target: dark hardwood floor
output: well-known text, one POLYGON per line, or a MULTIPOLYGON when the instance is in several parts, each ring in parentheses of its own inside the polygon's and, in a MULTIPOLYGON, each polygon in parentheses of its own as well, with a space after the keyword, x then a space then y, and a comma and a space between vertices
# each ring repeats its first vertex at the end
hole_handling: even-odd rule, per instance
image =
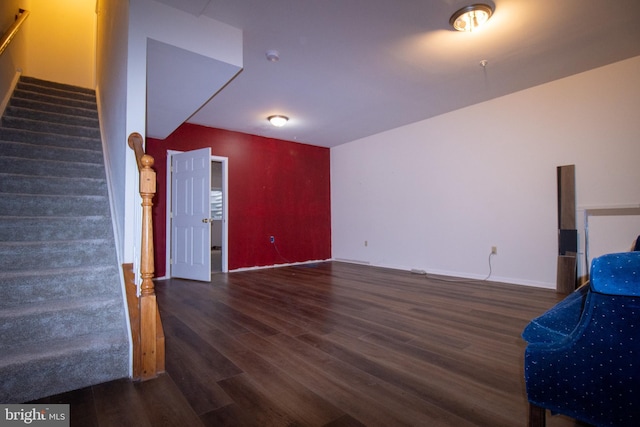
MULTIPOLYGON (((551 290, 478 281, 444 281, 400 271, 335 262, 213 275, 211 284, 176 279, 155 282, 166 338, 166 374, 142 384, 121 380, 47 398, 38 402, 71 403, 71 425, 84 426, 408 426, 526 426, 527 405, 523 379, 523 351, 526 345, 519 336, 526 323, 562 298, 551 290)), ((569 418, 547 415, 548 427, 581 426, 569 418)))

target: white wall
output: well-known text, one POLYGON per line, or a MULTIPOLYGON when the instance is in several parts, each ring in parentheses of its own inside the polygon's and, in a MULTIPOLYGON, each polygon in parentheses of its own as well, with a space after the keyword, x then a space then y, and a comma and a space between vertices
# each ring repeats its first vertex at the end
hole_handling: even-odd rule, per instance
POLYGON ((23 66, 23 75, 89 88, 95 88, 96 6, 96 0, 23 0, 24 8, 30 11, 30 16, 25 22, 25 36, 29 42, 27 49, 26 61, 23 66))
POLYGON ((126 133, 127 74, 128 10, 129 4, 128 0, 97 0, 97 37, 96 52, 97 82, 96 89, 101 120, 101 127, 112 202, 116 229, 116 237, 120 264, 123 263, 125 203, 126 197, 126 161, 129 148, 126 143, 126 133))
MULTIPOLYGON (((24 40, 24 28, 26 24, 23 24, 23 26, 12 40, 8 47, 0 57, 0 99, 11 94, 13 88, 12 84, 18 70, 22 68, 25 61, 26 47, 24 40)), ((0 33, 4 34, 15 21, 15 16, 18 12, 20 8, 24 8, 24 0, 5 0, 0 3, 0 33)))
POLYGON ((498 246, 498 255, 492 258, 492 280, 555 288, 557 247, 557 203, 556 166, 576 164, 577 206, 582 207, 640 205, 640 119, 640 57, 630 59, 336 147, 331 150, 333 257, 401 269, 423 269, 427 272, 482 279, 489 273, 488 258, 492 246, 498 246))

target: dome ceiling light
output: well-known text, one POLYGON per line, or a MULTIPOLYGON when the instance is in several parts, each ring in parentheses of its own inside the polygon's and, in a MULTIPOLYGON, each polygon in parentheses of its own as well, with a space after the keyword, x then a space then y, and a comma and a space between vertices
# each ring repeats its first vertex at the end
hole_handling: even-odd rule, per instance
POLYGON ((269 50, 265 52, 266 59, 270 62, 278 62, 280 58, 280 55, 278 51, 276 50, 269 50))
POLYGON ((285 125, 288 122, 289 118, 283 115, 274 115, 267 117, 267 119, 273 126, 277 127, 281 127, 285 125))
POLYGON ((493 8, 486 4, 472 4, 474 5, 464 7, 455 12, 451 17, 449 22, 452 27, 458 31, 467 32, 472 32, 489 20, 493 12, 493 8))

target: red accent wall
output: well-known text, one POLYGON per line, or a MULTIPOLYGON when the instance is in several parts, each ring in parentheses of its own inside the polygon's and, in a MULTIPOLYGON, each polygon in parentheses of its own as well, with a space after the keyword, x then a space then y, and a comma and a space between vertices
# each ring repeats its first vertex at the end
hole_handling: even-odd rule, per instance
POLYGON ((187 151, 208 146, 212 148, 212 155, 228 158, 228 270, 246 267, 262 266, 327 259, 331 257, 330 180, 330 150, 326 148, 194 125, 184 124, 164 140, 146 138, 146 152, 154 157, 158 186, 153 208, 155 263, 156 277, 165 276, 166 248, 166 176, 167 150, 187 151), (274 236, 277 249, 269 242, 269 236, 274 236))

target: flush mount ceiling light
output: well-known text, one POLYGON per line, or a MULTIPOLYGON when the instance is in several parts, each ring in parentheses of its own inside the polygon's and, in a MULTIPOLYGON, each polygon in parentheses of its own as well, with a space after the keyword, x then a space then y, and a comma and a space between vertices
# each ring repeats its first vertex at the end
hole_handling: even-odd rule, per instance
POLYGON ((462 8, 454 13, 451 17, 449 23, 455 29, 459 31, 472 32, 485 23, 486 23, 493 13, 493 9, 489 5, 483 4, 473 4, 473 5, 462 8))
POLYGON ((272 115, 267 118, 270 123, 274 126, 278 127, 282 127, 283 126, 288 122, 289 118, 283 115, 272 115))
POLYGON ((279 61, 280 57, 280 55, 278 51, 276 50, 269 50, 265 52, 266 59, 270 62, 275 62, 279 61))

